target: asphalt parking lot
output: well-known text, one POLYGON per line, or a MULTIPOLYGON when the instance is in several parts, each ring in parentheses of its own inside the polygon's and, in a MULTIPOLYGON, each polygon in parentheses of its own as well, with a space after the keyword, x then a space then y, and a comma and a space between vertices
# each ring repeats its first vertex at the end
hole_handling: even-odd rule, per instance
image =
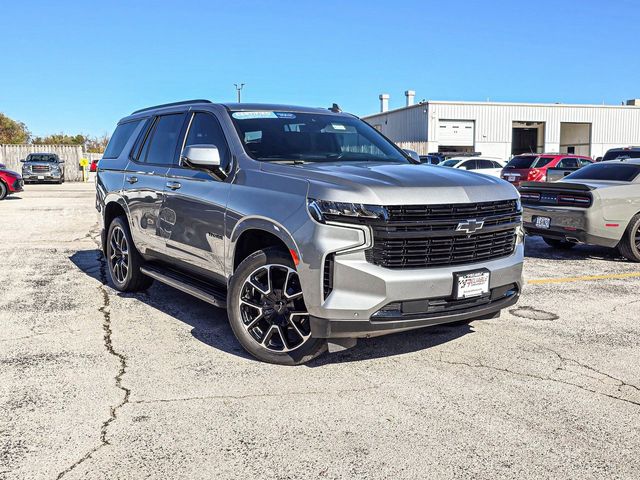
POLYGON ((622 260, 611 250, 582 246, 568 252, 555 253, 537 238, 527 240, 526 278, 529 282, 519 304, 499 319, 473 322, 467 326, 444 326, 362 341, 353 350, 329 355, 301 367, 279 367, 253 361, 236 344, 224 312, 158 283, 141 295, 121 295, 106 284, 105 269, 99 251, 93 184, 28 185, 25 192, 0 203, 0 479, 195 478, 412 478, 637 478, 640 467, 640 266, 622 260))

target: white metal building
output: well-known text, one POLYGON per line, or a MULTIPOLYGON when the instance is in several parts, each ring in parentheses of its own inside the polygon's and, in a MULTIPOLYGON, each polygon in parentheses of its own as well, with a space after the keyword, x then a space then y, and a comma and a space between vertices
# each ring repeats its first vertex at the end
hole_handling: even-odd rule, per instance
POLYGON ((414 91, 406 91, 406 107, 388 111, 389 94, 380 95, 381 113, 364 117, 365 120, 403 148, 410 148, 422 154, 441 151, 479 152, 485 155, 507 159, 513 155, 526 152, 550 152, 573 153, 595 157, 602 156, 609 148, 636 145, 640 145, 640 100, 629 100, 626 105, 587 105, 438 101, 425 101, 413 104, 414 91))

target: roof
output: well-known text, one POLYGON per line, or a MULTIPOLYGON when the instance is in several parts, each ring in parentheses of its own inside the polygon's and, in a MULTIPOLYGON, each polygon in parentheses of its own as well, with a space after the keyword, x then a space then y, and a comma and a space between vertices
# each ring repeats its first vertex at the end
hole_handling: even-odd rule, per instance
POLYGON ((624 109, 637 109, 640 113, 640 106, 632 105, 592 104, 579 104, 557 103, 538 103, 516 102, 502 102, 480 101, 453 101, 431 100, 425 100, 410 106, 405 106, 389 110, 385 112, 378 112, 363 116, 364 119, 397 112, 421 107, 422 108, 431 104, 436 105, 461 105, 484 106, 511 106, 534 107, 551 107, 574 108, 601 108, 624 109))
POLYGON ((278 104, 247 103, 224 103, 225 104, 221 104, 230 110, 239 111, 282 111, 287 112, 310 113, 334 113, 327 108, 317 107, 307 107, 290 105, 278 104))

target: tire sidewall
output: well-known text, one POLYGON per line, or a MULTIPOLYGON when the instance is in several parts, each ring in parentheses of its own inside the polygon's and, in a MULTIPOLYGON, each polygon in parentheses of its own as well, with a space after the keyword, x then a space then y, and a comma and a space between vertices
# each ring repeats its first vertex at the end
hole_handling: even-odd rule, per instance
POLYGON ((115 217, 111 223, 107 234, 106 245, 106 258, 107 266, 111 280, 116 289, 122 291, 126 291, 131 282, 134 269, 132 263, 133 259, 132 250, 134 248, 133 243, 128 226, 122 217, 115 217), (128 244, 129 258, 129 267, 127 270, 127 274, 124 282, 119 282, 115 277, 110 259, 112 251, 111 246, 111 237, 116 227, 118 227, 123 231, 128 244))
POLYGON ((8 189, 6 185, 5 185, 3 181, 0 181, 0 200, 1 200, 5 199, 8 194, 8 189))
POLYGON ((326 340, 311 337, 306 343, 294 351, 278 353, 267 349, 258 344, 244 327, 241 317, 239 300, 242 288, 248 276, 257 269, 268 264, 279 264, 295 270, 295 266, 290 256, 279 249, 271 248, 255 252, 245 259, 238 267, 231 278, 228 292, 227 309, 230 324, 235 336, 245 350, 258 359, 265 362, 284 365, 295 365, 304 363, 314 358, 322 353, 326 347, 326 340))
POLYGON ((625 249, 635 258, 630 258, 626 255, 630 260, 635 260, 636 262, 640 262, 640 251, 636 245, 635 240, 635 236, 637 231, 640 226, 640 215, 635 215, 632 219, 625 234, 625 239, 627 244, 625 249))

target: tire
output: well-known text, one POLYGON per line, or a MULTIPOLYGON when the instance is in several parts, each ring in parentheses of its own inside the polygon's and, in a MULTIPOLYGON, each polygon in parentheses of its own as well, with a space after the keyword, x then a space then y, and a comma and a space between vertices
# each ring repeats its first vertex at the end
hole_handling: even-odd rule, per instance
POLYGON ((576 246, 576 243, 551 238, 547 237, 542 237, 545 243, 553 248, 563 250, 568 250, 576 246))
POLYGON ((640 262, 640 214, 636 214, 630 221, 628 226, 618 246, 619 252, 627 259, 634 262, 640 262))
POLYGON ((120 216, 113 219, 108 229, 106 241, 106 261, 110 277, 113 284, 116 289, 123 292, 134 292, 146 290, 152 285, 153 279, 141 273, 140 268, 144 262, 133 242, 126 217, 120 216))
POLYGON ((229 321, 236 338, 246 351, 259 360, 270 363, 282 365, 298 365, 309 361, 324 352, 326 348, 326 339, 312 338, 309 319, 295 266, 289 254, 277 248, 268 248, 253 253, 240 264, 231 278, 227 304, 229 321))
POLYGON ((0 201, 4 199, 8 194, 8 189, 4 182, 0 181, 0 201))

